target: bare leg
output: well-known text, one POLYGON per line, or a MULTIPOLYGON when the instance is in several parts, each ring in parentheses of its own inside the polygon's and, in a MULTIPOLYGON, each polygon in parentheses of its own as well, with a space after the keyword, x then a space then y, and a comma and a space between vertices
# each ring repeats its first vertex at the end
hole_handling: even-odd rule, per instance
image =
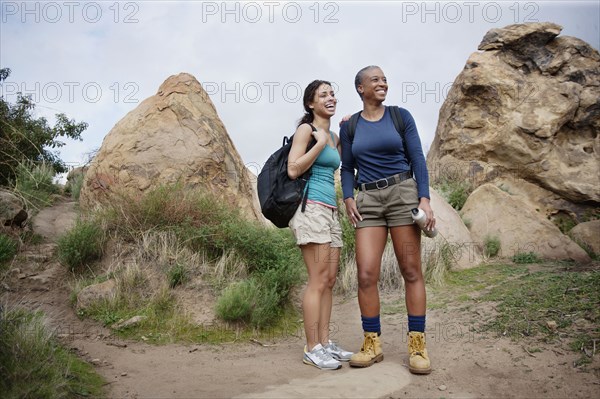
POLYGON ((335 284, 339 265, 340 248, 331 248, 330 246, 328 255, 325 261, 327 263, 328 275, 328 283, 321 298, 321 304, 319 324, 319 340, 323 345, 327 345, 329 340, 330 321, 332 309, 333 297, 333 288, 335 284))
POLYGON ((404 280, 406 293, 406 305, 408 314, 417 316, 426 315, 426 297, 425 284, 421 268, 421 253, 420 248, 421 234, 419 228, 415 225, 391 227, 391 235, 394 247, 395 254, 399 264, 400 270, 404 280))
POLYGON ((378 226, 376 227, 365 227, 356 230, 356 255, 358 275, 358 298, 361 315, 368 317, 374 317, 380 314, 380 301, 378 287, 378 283, 380 274, 381 260, 386 243, 388 234, 388 229, 384 226, 378 226))
POLYGON ((311 244, 301 246, 302 253, 308 272, 308 284, 304 293, 303 302, 303 312, 305 333, 307 338, 307 346, 309 351, 319 343, 320 328, 322 303, 324 294, 329 284, 330 276, 330 263, 328 260, 330 247, 329 243, 325 244, 311 244))

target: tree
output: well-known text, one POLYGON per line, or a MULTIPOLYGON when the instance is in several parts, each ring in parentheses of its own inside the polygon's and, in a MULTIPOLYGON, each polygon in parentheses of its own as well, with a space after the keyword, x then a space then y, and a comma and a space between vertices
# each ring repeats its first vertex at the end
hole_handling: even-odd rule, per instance
MULTIPOLYGON (((36 118, 33 114, 35 106, 30 97, 18 93, 16 103, 11 105, 0 96, 0 186, 7 186, 15 177, 17 166, 24 161, 30 161, 36 163, 45 162, 52 166, 56 173, 68 172, 65 164, 59 157, 59 152, 54 150, 65 145, 61 138, 69 138, 82 141, 81 134, 89 125, 84 122, 77 122, 62 113, 56 115, 56 123, 52 128, 44 117, 36 118)), ((0 72, 0 86, 12 72, 9 68, 2 68, 0 72)))

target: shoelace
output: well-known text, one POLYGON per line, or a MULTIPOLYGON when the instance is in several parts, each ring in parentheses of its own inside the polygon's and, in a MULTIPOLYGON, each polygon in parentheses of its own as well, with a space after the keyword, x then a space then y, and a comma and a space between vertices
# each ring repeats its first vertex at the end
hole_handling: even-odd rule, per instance
POLYGON ((334 342, 330 342, 328 345, 329 348, 334 351, 338 352, 342 352, 342 349, 337 346, 334 342))
POLYGON ((417 355, 421 355, 424 347, 424 343, 423 339, 421 335, 415 335, 417 336, 413 336, 410 347, 410 352, 413 354, 417 355))
POLYGON ((323 348, 322 348, 317 351, 313 353, 321 360, 325 361, 329 361, 333 359, 333 357, 323 348))
POLYGON ((363 345, 361 348, 361 352, 365 353, 370 351, 371 350, 375 351, 374 350, 374 343, 373 339, 369 336, 366 336, 363 345))

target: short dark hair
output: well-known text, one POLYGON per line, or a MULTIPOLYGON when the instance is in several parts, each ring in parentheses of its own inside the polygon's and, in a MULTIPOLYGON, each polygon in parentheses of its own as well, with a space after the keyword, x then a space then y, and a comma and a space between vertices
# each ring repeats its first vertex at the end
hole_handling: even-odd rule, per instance
POLYGON ((375 65, 372 65, 365 67, 358 71, 356 75, 354 85, 355 83, 355 88, 361 99, 362 101, 362 94, 358 91, 358 87, 362 82, 363 76, 366 71, 371 69, 378 68, 380 69, 380 67, 375 65))

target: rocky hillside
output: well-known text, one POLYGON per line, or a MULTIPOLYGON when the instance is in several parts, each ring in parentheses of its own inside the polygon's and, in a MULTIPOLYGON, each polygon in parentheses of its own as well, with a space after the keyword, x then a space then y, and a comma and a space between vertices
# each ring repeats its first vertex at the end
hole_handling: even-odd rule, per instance
POLYGON ((600 137, 600 56, 597 50, 577 38, 559 36, 562 27, 551 23, 531 23, 490 30, 483 39, 477 51, 469 57, 463 70, 456 79, 440 112, 436 136, 426 159, 434 180, 449 179, 467 180, 475 190, 464 205, 463 216, 472 222, 471 232, 475 240, 480 242, 490 235, 499 237, 506 255, 522 252, 534 252, 547 258, 586 261, 590 258, 576 243, 562 233, 552 221, 560 217, 573 225, 589 220, 600 208, 600 137))

